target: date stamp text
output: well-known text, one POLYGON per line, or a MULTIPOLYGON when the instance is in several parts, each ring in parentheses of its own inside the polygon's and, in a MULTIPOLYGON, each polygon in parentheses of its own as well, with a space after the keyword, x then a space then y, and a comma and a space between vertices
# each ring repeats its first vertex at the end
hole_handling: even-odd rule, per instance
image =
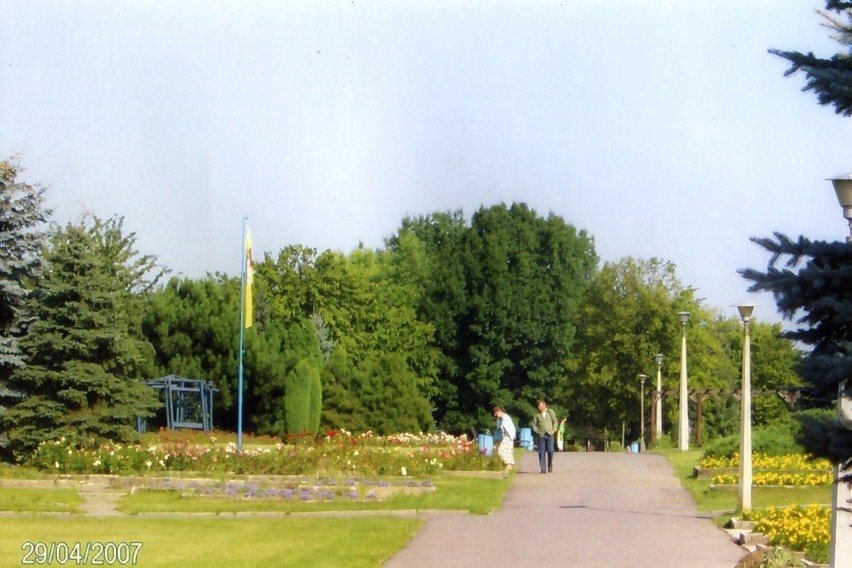
POLYGON ((115 542, 111 541, 67 542, 60 541, 44 542, 35 542, 27 541, 22 544, 21 549, 23 553, 21 564, 25 565, 90 566, 137 565, 140 552, 143 546, 143 542, 115 542))

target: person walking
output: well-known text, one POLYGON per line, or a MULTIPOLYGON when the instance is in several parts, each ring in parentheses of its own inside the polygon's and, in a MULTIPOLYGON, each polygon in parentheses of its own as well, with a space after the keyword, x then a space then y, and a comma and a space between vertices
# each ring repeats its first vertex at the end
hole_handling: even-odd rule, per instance
POLYGON ((514 440, 516 436, 516 429, 511 418, 500 405, 493 408, 493 413, 497 420, 497 430, 501 435, 501 437, 497 452, 503 463, 506 471, 511 471, 515 463, 514 458, 514 440))
POLYGON ((538 411, 533 415, 532 422, 532 428, 538 439, 538 451, 541 474, 552 472, 554 449, 554 435, 557 431, 559 426, 557 418, 553 410, 548 408, 546 402, 541 399, 536 402, 538 411))

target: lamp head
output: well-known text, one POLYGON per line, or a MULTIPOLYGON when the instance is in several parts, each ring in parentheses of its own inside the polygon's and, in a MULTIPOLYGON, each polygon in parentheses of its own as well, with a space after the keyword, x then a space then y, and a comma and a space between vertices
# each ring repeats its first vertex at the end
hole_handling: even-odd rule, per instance
POLYGON ((641 383, 642 383, 643 385, 647 378, 648 380, 648 375, 644 374, 639 374, 638 377, 639 378, 641 383))
POLYGON ((750 321, 753 311, 755 306, 753 305, 744 304, 737 306, 740 315, 744 322, 750 321))
POLYGON ((658 365, 661 365, 664 358, 663 354, 659 353, 654 356, 654 357, 658 365))
POLYGON ((843 215, 850 225, 850 234, 847 238, 847 242, 852 242, 852 173, 845 176, 837 178, 831 180, 839 203, 843 210, 843 215))
POLYGON ((677 313, 678 318, 681 323, 681 324, 685 326, 688 322, 690 316, 690 312, 684 311, 677 313))

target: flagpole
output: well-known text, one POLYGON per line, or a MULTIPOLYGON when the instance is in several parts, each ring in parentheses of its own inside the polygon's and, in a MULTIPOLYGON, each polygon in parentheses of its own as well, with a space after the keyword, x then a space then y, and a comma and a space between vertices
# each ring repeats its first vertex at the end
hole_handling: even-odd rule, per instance
POLYGON ((246 277, 246 253, 245 249, 246 235, 247 217, 243 217, 242 222, 242 238, 240 247, 241 253, 241 282, 240 305, 239 345, 238 358, 239 362, 238 375, 238 405, 237 428, 237 450, 238 454, 242 454, 242 434, 243 412, 243 365, 245 318, 245 299, 246 277))

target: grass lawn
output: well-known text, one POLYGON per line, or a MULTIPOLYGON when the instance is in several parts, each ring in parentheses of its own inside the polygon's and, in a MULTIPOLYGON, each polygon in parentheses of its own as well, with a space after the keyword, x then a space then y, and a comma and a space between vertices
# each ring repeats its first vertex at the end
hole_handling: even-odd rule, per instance
POLYGON ((219 497, 201 496, 183 496, 179 491, 169 490, 138 491, 122 498, 119 507, 121 511, 132 514, 166 512, 202 512, 225 513, 240 511, 268 511, 291 512, 391 510, 425 510, 429 509, 462 510, 477 514, 488 514, 499 506, 509 486, 509 479, 498 478, 466 477, 448 475, 433 479, 435 491, 412 495, 397 495, 383 501, 361 501, 353 502, 339 499, 326 502, 304 502, 297 500, 263 499, 241 499, 224 496, 219 497))
MULTIPOLYGON (((125 553, 136 549, 129 543, 141 543, 136 564, 142 566, 207 567, 213 565, 232 567, 273 567, 288 566, 376 568, 410 541, 424 523, 423 519, 381 515, 382 510, 453 509, 484 515, 499 507, 511 479, 445 475, 433 480, 435 491, 412 495, 397 495, 385 501, 351 502, 340 500, 315 503, 258 498, 252 499, 227 497, 183 496, 177 491, 138 491, 121 499, 121 509, 132 515, 120 517, 88 517, 76 515, 45 516, 25 514, 0 518, 0 566, 21 565, 25 560, 39 565, 48 563, 30 543, 58 543, 65 552, 79 542, 83 551, 87 543, 124 544, 125 553), (271 517, 234 516, 227 513, 271 511, 294 513, 309 511, 364 511, 377 510, 376 515, 328 516, 287 515, 271 517), (215 516, 139 517, 132 513, 223 513, 215 516)), ((0 510, 50 512, 75 510, 80 498, 74 489, 0 489, 0 510)), ((52 563, 59 565, 63 558, 55 556, 52 563)), ((65 564, 84 564, 71 558, 65 564)), ((94 557, 90 555, 87 564, 93 564, 94 557)))
POLYGON ((141 518, 137 517, 105 518, 16 516, 0 519, 0 566, 21 566, 26 550, 24 543, 64 543, 70 547, 79 541, 84 548, 87 543, 142 543, 136 564, 140 566, 206 568, 210 566, 225 566, 229 568, 289 566, 375 568, 405 545, 423 524, 423 520, 385 517, 319 518, 289 517, 270 518, 234 517, 174 518, 141 518))
POLYGON ((65 488, 28 489, 24 488, 0 488, 0 511, 9 512, 76 512, 80 501, 75 489, 65 488))
MULTIPOLYGON (((726 489, 711 489, 711 480, 692 478, 693 467, 699 463, 703 455, 703 450, 696 449, 683 452, 675 449, 654 451, 667 457, 673 465, 676 475, 681 481, 684 487, 691 493, 697 504, 699 511, 708 512, 735 511, 738 505, 738 494, 736 486, 726 489)), ((752 506, 756 509, 797 505, 822 504, 831 504, 831 485, 791 487, 772 487, 752 486, 752 506)), ((719 516, 719 523, 723 524, 731 517, 731 514, 719 516)))

